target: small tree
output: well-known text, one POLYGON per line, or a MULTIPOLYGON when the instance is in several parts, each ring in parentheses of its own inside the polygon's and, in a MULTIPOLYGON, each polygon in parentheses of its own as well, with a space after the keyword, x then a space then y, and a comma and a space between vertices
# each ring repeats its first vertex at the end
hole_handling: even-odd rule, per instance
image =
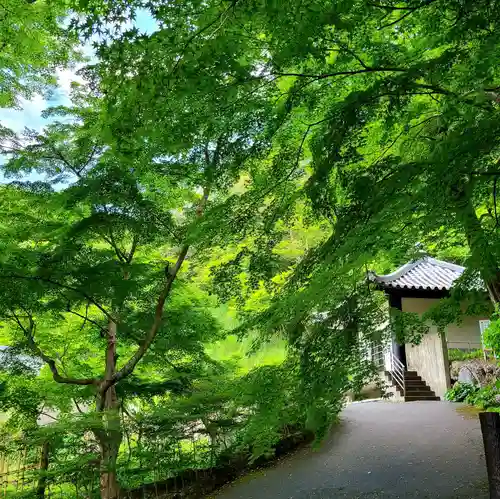
MULTIPOLYGON (((227 144, 224 137, 201 136, 202 144, 190 144, 188 150, 166 160, 151 144, 138 139, 132 155, 123 153, 124 142, 115 145, 107 143, 95 102, 77 110, 57 109, 53 113, 65 115, 67 121, 50 124, 42 135, 28 130, 22 138, 3 128, 3 148, 10 158, 4 168, 5 172, 18 174, 35 170, 45 173, 53 184, 69 179, 71 186, 54 192, 49 184, 17 182, 2 188, 1 211, 9 220, 2 228, 2 261, 0 267, 2 320, 10 325, 8 343, 44 361, 56 383, 90 388, 95 395, 95 409, 102 421, 92 429, 101 449, 101 494, 103 498, 117 498, 119 489, 116 476, 116 462, 122 438, 119 415, 120 401, 116 387, 129 377, 155 344, 154 356, 175 369, 175 360, 187 355, 200 359, 200 344, 214 337, 217 330, 214 319, 203 308, 203 294, 189 286, 188 279, 180 274, 183 264, 192 257, 197 239, 206 240, 208 234, 199 232, 198 225, 211 203, 219 199, 235 170, 224 165, 240 165, 232 162, 247 144, 227 144)), ((155 378, 166 374, 157 365, 143 368, 142 376, 155 378)))

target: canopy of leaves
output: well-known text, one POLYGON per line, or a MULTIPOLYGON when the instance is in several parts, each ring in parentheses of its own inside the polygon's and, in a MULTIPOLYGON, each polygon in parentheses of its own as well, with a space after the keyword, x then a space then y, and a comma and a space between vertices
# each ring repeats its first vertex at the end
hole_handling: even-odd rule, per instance
MULTIPOLYGON (((134 472, 120 478, 131 486, 145 459, 161 447, 162 476, 193 463, 215 463, 229 449, 265 456, 286 432, 312 430, 321 438, 339 413, 346 390, 356 389, 374 373, 361 357, 364 345, 390 334, 384 297, 366 283, 367 269, 386 272, 418 254, 417 241, 438 257, 466 264, 469 269, 450 298, 424 316, 443 329, 461 315, 460 303, 468 300, 472 311, 485 304, 477 283, 480 275, 493 303, 500 301, 497 189, 499 149, 498 1, 350 2, 200 1, 77 2, 71 29, 82 37, 104 34, 95 45, 97 60, 83 71, 88 82, 73 95, 73 106, 48 111, 55 120, 40 133, 29 130, 20 135, 1 127, 2 172, 18 179, 3 188, 0 200, 0 309, 5 337, 13 352, 37 357, 46 363, 39 376, 20 373, 1 393, 19 415, 26 409, 15 404, 18 379, 32 389, 41 379, 47 387, 51 378, 61 385, 61 404, 34 398, 33 415, 46 403, 62 412, 60 422, 41 434, 59 434, 71 427, 73 452, 89 451, 84 436, 93 431, 92 452, 104 455, 115 445, 115 462, 100 462, 101 471, 128 460, 134 472), (274 338, 287 341, 286 360, 246 371, 207 355, 228 333, 217 318, 216 307, 231 314, 233 334, 252 339, 254 352, 274 338), (146 35, 130 23, 140 8, 156 21, 157 30, 146 35), (96 413, 75 416, 75 407, 89 407, 96 397, 96 413), (32 171, 46 175, 47 183, 25 182, 32 171), (203 441, 202 461, 193 456, 203 441)), ((425 332, 421 317, 399 316, 394 323, 399 341, 418 342, 425 332)), ((45 23, 34 38, 41 39, 45 23)))

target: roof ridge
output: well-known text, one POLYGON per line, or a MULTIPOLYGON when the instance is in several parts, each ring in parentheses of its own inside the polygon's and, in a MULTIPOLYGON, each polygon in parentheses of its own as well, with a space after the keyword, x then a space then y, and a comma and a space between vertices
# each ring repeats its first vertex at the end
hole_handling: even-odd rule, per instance
POLYGON ((461 272, 465 271, 465 267, 445 261, 432 258, 433 257, 426 257, 426 258, 429 262, 438 266, 461 272))
POLYGON ((448 262, 432 258, 426 255, 402 266, 392 273, 385 275, 378 275, 375 273, 371 273, 371 279, 385 287, 441 289, 449 290, 453 285, 454 281, 465 271, 464 267, 448 262))
POLYGON ((389 282, 396 279, 401 277, 417 266, 424 261, 428 257, 424 257, 417 260, 412 261, 405 264, 395 271, 389 274, 381 275, 374 273, 374 277, 378 280, 382 282, 389 282))

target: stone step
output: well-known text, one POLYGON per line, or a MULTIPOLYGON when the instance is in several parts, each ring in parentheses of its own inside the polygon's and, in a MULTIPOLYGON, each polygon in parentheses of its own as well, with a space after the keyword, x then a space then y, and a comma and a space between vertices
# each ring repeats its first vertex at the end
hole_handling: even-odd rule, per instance
POLYGON ((406 395, 404 398, 405 402, 418 401, 439 401, 440 399, 439 397, 435 396, 431 396, 425 395, 427 396, 420 396, 406 395))
POLYGON ((426 381, 420 381, 417 383, 411 383, 405 382, 405 387, 408 388, 412 389, 413 388, 422 388, 428 385, 424 382, 426 381))
POLYGON ((401 397, 406 402, 417 401, 421 400, 425 401, 438 401, 440 400, 421 377, 416 371, 405 371, 404 378, 405 390, 403 391, 394 377, 392 377, 390 372, 386 371, 384 373, 387 380, 401 397))
POLYGON ((421 382, 423 381, 421 377, 420 376, 416 376, 408 377, 405 376, 405 381, 408 382, 421 382))
POLYGON ((405 387, 407 392, 422 391, 430 391, 430 387, 428 386, 424 383, 417 385, 411 385, 405 384, 405 387))
POLYGON ((406 397, 421 397, 426 398, 431 397, 435 397, 435 392, 429 390, 429 391, 422 390, 418 390, 416 391, 406 391, 406 397))

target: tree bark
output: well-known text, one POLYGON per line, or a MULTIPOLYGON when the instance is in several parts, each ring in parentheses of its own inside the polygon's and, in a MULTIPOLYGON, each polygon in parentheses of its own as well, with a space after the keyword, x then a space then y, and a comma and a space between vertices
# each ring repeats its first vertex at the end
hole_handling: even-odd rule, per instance
POLYGON ((96 431, 96 436, 99 440, 101 452, 100 469, 100 485, 101 499, 119 499, 120 489, 118 482, 116 470, 117 460, 122 438, 121 424, 119 414, 119 403, 116 391, 115 385, 111 383, 116 370, 116 341, 117 327, 115 322, 110 320, 108 326, 108 332, 107 339, 105 376, 100 388, 97 400, 97 411, 102 413, 101 421, 103 425, 102 429, 96 431))
POLYGON ((36 492, 36 497, 40 499, 44 499, 47 480, 47 474, 49 463, 49 459, 50 445, 49 441, 45 441, 42 445, 40 457, 40 461, 39 470, 41 474, 38 480, 36 492))
POLYGON ((470 184, 469 189, 462 187, 456 195, 456 212, 463 226, 464 230, 469 246, 474 267, 479 269, 481 277, 487 289, 491 300, 494 305, 500 303, 500 272, 497 258, 494 253, 489 239, 485 233, 473 206, 470 192, 473 188, 470 184))
POLYGON ((101 459, 100 482, 101 499, 118 499, 119 497, 120 490, 117 478, 116 467, 117 460, 121 439, 118 441, 108 437, 106 440, 101 442, 101 459))

